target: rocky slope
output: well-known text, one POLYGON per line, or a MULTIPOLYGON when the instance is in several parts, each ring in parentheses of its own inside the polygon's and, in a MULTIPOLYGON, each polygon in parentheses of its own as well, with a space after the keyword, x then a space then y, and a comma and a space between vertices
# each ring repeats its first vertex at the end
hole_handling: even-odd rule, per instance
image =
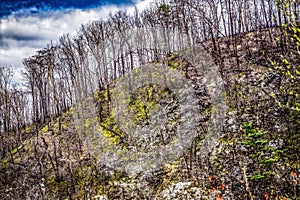
MULTIPOLYGON (((220 51, 213 50, 213 41, 207 41, 202 44, 213 56, 221 74, 225 87, 224 99, 228 109, 225 116, 221 134, 218 138, 212 151, 207 154, 203 153, 203 142, 207 135, 211 121, 210 117, 214 111, 207 87, 203 81, 203 75, 195 70, 195 66, 176 54, 170 55, 166 61, 171 68, 178 70, 186 77, 194 89, 201 111, 197 133, 190 147, 176 160, 164 163, 162 167, 145 174, 128 174, 124 171, 112 168, 105 163, 97 161, 97 156, 91 154, 76 126, 76 107, 69 110, 55 120, 42 124, 37 135, 32 127, 28 127, 23 132, 28 135, 22 144, 11 152, 0 163, 0 199, 219 199, 298 199, 300 195, 300 151, 299 146, 300 114, 298 110, 290 111, 287 106, 280 104, 285 97, 281 89, 288 85, 288 79, 281 75, 270 63, 280 57, 281 49, 274 39, 278 33, 276 30, 263 30, 229 38, 220 38, 218 42, 220 51), (273 35, 270 39, 269 34, 273 35)), ((88 106, 90 100, 96 104, 94 121, 87 121, 81 126, 87 130, 95 123, 99 124, 104 135, 115 145, 125 148, 133 148, 138 145, 140 151, 170 142, 176 125, 166 124, 163 131, 164 141, 158 136, 149 143, 131 137, 124 138, 124 134, 117 126, 109 109, 110 101, 106 90, 97 92, 94 97, 82 103, 79 107, 88 106)), ((166 105, 169 109, 168 122, 176 121, 178 115, 176 98, 166 88, 162 88, 156 85, 151 85, 140 89, 135 94, 130 107, 136 123, 144 123, 147 119, 147 110, 143 106, 148 106, 149 111, 155 105, 166 105), (140 104, 145 100, 146 104, 140 104)), ((289 61, 291 65, 299 66, 299 60, 293 59, 289 61)))

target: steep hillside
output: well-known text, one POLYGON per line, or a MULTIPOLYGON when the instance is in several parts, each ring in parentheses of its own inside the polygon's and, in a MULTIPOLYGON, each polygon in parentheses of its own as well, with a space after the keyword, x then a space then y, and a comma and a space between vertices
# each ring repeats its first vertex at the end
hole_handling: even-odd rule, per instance
MULTIPOLYGON (((23 135, 28 135, 19 146, 7 153, 1 161, 0 170, 0 199, 219 199, 300 199, 300 156, 299 142, 300 134, 299 87, 299 41, 300 29, 296 26, 286 27, 286 33, 291 37, 286 37, 285 46, 281 46, 279 29, 267 29, 218 39, 219 51, 214 50, 213 40, 201 43, 213 56, 224 81, 227 110, 221 134, 212 152, 203 155, 203 142, 207 135, 211 120, 211 115, 214 108, 202 75, 196 72, 196 68, 177 53, 170 54, 165 61, 171 69, 175 69, 185 76, 193 88, 199 103, 200 110, 197 134, 192 143, 181 156, 148 173, 129 174, 104 162, 98 161, 98 157, 90 151, 97 143, 88 143, 83 139, 91 136, 85 135, 96 123, 100 132, 112 146, 117 146, 123 149, 136 149, 135 151, 154 151, 156 146, 170 144, 174 138, 174 132, 178 124, 178 100, 169 89, 153 84, 140 88, 133 93, 129 108, 134 122, 140 125, 148 123, 148 113, 158 105, 165 105, 168 109, 168 120, 161 133, 146 139, 129 137, 119 128, 110 108, 111 102, 109 90, 113 90, 116 84, 113 84, 64 112, 54 120, 46 120, 37 133, 32 125, 23 130, 23 135), (76 112, 86 107, 89 111, 88 116, 78 128, 76 112), (95 109, 90 108, 95 104, 95 109)), ((8 135, 4 140, 10 140, 8 135)))

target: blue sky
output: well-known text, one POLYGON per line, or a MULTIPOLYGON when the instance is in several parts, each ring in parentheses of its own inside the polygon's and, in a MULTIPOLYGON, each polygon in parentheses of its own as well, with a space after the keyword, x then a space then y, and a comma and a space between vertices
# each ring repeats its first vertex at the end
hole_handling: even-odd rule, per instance
POLYGON ((16 0, 2 0, 0 3, 0 17, 8 16, 9 15, 15 12, 17 12, 21 10, 27 10, 25 9, 31 10, 32 13, 40 12, 41 11, 54 10, 77 9, 90 9, 110 4, 118 5, 121 4, 127 4, 127 5, 135 3, 134 0, 125 0, 121 1, 115 0, 48 0, 44 1, 36 0, 26 0, 22 1, 16 0))
POLYGON ((13 66, 16 75, 15 79, 16 83, 21 77, 21 71, 23 70, 22 61, 23 58, 33 55, 38 50, 47 46, 52 41, 55 45, 60 37, 65 33, 68 33, 74 36, 81 25, 102 18, 106 19, 111 11, 113 13, 120 9, 125 10, 129 13, 133 13, 135 5, 140 10, 141 10, 148 6, 152 0, 125 0, 121 1, 113 0, 109 0, 105 1, 101 0, 49 0, 45 1, 33 0, 26 0, 22 1, 14 0, 0 0, 0 66, 13 66))

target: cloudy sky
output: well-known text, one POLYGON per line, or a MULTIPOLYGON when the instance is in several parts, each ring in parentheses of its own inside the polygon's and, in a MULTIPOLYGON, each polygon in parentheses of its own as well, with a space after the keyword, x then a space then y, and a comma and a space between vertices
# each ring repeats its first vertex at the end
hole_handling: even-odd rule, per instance
POLYGON ((15 79, 16 81, 21 78, 20 73, 23 68, 22 63, 22 59, 32 55, 38 50, 47 46, 52 40, 55 45, 57 42, 60 35, 61 37, 64 33, 68 33, 74 36, 81 25, 98 19, 108 17, 110 12, 114 13, 118 9, 126 10, 132 13, 136 5, 140 11, 147 6, 151 0, 125 0, 121 1, 115 0, 48 0, 44 1, 36 0, 0 0, 0 66, 13 66, 16 75, 15 79))

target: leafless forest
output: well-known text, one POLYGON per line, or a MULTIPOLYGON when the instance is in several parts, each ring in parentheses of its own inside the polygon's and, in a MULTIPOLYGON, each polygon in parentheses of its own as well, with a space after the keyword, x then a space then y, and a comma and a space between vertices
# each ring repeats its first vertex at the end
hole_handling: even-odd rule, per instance
MULTIPOLYGON (((136 10, 134 14, 128 14, 124 11, 119 11, 110 15, 109 19, 105 20, 100 19, 91 23, 82 25, 75 37, 68 34, 61 36, 57 44, 49 44, 34 55, 23 60, 25 68, 24 75, 24 82, 22 87, 14 85, 12 81, 13 69, 4 65, 0 69, 0 152, 1 163, 0 188, 0 197, 6 198, 6 194, 13 198, 36 199, 89 199, 96 195, 93 187, 96 183, 90 180, 86 181, 84 186, 79 186, 74 173, 77 169, 73 168, 71 163, 68 169, 69 176, 68 189, 57 193, 45 190, 38 180, 46 180, 46 185, 59 188, 59 177, 64 177, 59 170, 59 156, 58 143, 40 139, 41 129, 47 124, 53 123, 79 101, 100 91, 105 91, 110 99, 109 89, 114 81, 128 72, 144 64, 152 62, 163 62, 174 52, 184 51, 195 44, 203 44, 219 66, 222 77, 228 84, 226 89, 230 99, 241 98, 243 88, 236 82, 232 82, 232 73, 242 77, 248 71, 244 67, 246 59, 254 60, 265 69, 273 68, 269 73, 269 78, 261 80, 267 84, 275 81, 279 92, 268 97, 274 101, 272 105, 278 108, 278 115, 282 116, 286 113, 297 113, 286 128, 296 136, 299 132, 299 94, 299 73, 300 13, 300 0, 173 0, 171 1, 155 1, 146 9, 142 11, 136 10), (36 138, 34 145, 34 163, 28 165, 14 160, 14 154, 21 154, 22 149, 29 138, 36 138), (54 148, 54 153, 44 153, 37 146, 46 144, 54 148), (55 174, 56 185, 47 180, 47 169, 55 174), (18 181, 18 175, 13 175, 14 170, 22 174, 29 174, 23 179, 18 181), (281 77, 281 82, 276 82, 278 74, 286 76, 288 81, 281 77), (43 165, 43 155, 49 160, 49 166, 43 165), (35 169, 34 173, 23 170, 29 166, 35 169), (251 39, 255 46, 246 46, 251 39), (270 48, 276 49, 276 53, 272 52, 270 48), (284 68, 275 67, 276 63, 284 68), (251 47, 256 49, 253 54, 251 47), (14 186, 18 192, 13 191, 14 186)), ((243 189, 232 189, 231 194, 243 196, 234 199, 298 199, 300 194, 299 189, 299 178, 297 183, 290 185, 291 192, 287 189, 289 185, 279 188, 269 188, 269 193, 259 190, 265 186, 259 184, 243 183, 243 189)), ((190 156, 188 152, 184 157, 185 169, 190 172, 194 166, 192 162, 193 149, 190 156)), ((222 181, 209 179, 208 184, 220 190, 222 181)), ((233 100, 235 108, 247 110, 246 104, 233 100)), ((102 176, 91 166, 90 177, 96 178, 102 176)), ((299 170, 299 159, 296 155, 295 162, 288 167, 299 170)), ((127 199, 116 191, 120 196, 107 195, 112 199, 127 199)), ((266 120, 257 125, 261 128, 270 126, 266 120)), ((264 104, 264 100, 259 99, 253 104, 260 105, 264 104)), ((294 170, 294 178, 300 176, 299 172, 294 170)), ((290 152, 299 153, 299 146, 290 152)), ((221 199, 221 195, 216 195, 215 199, 221 199)), ((268 120, 270 116, 261 116, 268 120)), ((105 193, 105 186, 100 190, 105 193)), ((288 176, 292 173, 286 169, 288 176)), ((257 169, 262 167, 254 165, 257 169)), ((27 163, 31 162, 29 157, 27 163)), ((69 149, 71 155, 73 151, 69 149)), ((59 127, 60 131, 64 128, 59 127)))

